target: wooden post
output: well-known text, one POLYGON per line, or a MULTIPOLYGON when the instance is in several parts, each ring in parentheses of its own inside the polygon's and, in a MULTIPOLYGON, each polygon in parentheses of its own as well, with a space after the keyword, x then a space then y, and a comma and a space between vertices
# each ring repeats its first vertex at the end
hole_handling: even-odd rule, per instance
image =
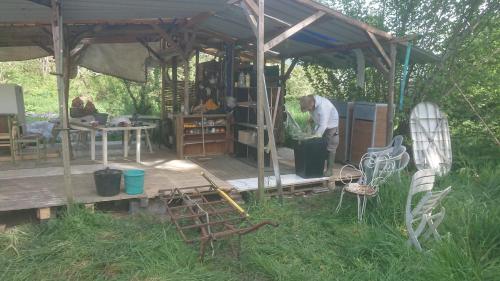
POLYGON ((56 68, 57 85, 59 104, 59 112, 62 129, 62 151, 64 171, 64 186, 68 205, 73 204, 73 191, 71 181, 70 154, 69 147, 69 135, 67 107, 67 102, 65 96, 65 88, 66 86, 63 75, 64 69, 64 49, 63 27, 62 4, 62 0, 51 0, 52 12, 52 32, 54 48, 54 53, 56 68))
POLYGON ((189 62, 189 56, 186 56, 184 64, 184 112, 182 112, 186 115, 188 115, 190 111, 189 108, 190 105, 189 100, 189 93, 190 95, 189 86, 190 67, 189 62))
MULTIPOLYGON (((160 96, 161 102, 160 116, 159 127, 159 131, 158 148, 160 149, 162 144, 166 144, 165 143, 163 139, 165 136, 163 131, 166 117, 167 117, 166 106, 166 96, 165 98, 166 93, 166 89, 167 85, 166 80, 167 73, 166 72, 167 70, 165 61, 163 61, 160 66, 161 68, 161 92, 160 96)), ((164 51, 166 46, 165 38, 164 40, 163 37, 160 41, 160 46, 162 51, 164 51)))
POLYGON ((51 217, 51 208, 49 207, 45 208, 40 208, 36 210, 36 216, 40 221, 44 221, 50 219, 51 217))
MULTIPOLYGON (((63 53, 64 57, 63 62, 63 78, 65 87, 64 88, 64 95, 66 115, 67 122, 69 125, 69 117, 68 110, 69 96, 70 78, 71 72, 70 74, 72 61, 70 54, 71 48, 70 48, 68 43, 64 43, 64 49, 63 53)), ((73 150, 72 147, 71 140, 70 137, 68 142, 69 150, 69 156, 71 160, 74 160, 73 150)), ((64 42, 69 42, 69 39, 65 37, 66 41, 64 42)))
POLYGON ((199 77, 198 75, 199 71, 199 53, 200 53, 198 49, 196 49, 195 54, 195 81, 194 86, 195 92, 198 91, 199 77))
POLYGON ((265 198, 264 179, 264 111, 263 113, 264 105, 264 94, 264 48, 265 41, 264 34, 265 31, 264 26, 264 8, 265 0, 259 0, 258 11, 257 58, 256 64, 257 70, 257 115, 258 137, 257 147, 258 177, 258 190, 257 199, 262 202, 265 198))
POLYGON ((174 56, 172 59, 172 79, 173 103, 173 112, 176 113, 178 112, 178 89, 177 84, 178 80, 177 73, 177 57, 174 56))
POLYGON ((387 123, 387 127, 386 144, 388 144, 392 141, 393 135, 393 129, 394 107, 395 79, 396 57, 396 44, 391 42, 390 47, 390 59, 391 63, 389 72, 388 83, 388 100, 387 123))

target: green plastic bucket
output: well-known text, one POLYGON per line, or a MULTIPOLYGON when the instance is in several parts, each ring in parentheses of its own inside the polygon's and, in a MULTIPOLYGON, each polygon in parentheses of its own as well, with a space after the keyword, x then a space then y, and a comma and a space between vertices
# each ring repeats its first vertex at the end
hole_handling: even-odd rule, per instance
POLYGON ((144 177, 145 171, 143 170, 136 169, 132 169, 130 170, 125 170, 124 172, 125 192, 130 195, 142 194, 144 191, 144 177))

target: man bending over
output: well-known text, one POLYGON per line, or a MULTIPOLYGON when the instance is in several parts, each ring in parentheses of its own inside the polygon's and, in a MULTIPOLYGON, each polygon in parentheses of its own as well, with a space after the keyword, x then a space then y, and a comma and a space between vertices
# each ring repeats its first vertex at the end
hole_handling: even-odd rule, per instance
POLYGON ((339 119, 338 112, 332 103, 326 98, 316 95, 309 95, 301 97, 300 102, 301 111, 304 112, 308 111, 314 124, 314 135, 317 137, 322 137, 326 142, 328 153, 329 151, 327 169, 324 176, 332 176, 334 166, 336 149, 339 143, 338 127, 339 119))

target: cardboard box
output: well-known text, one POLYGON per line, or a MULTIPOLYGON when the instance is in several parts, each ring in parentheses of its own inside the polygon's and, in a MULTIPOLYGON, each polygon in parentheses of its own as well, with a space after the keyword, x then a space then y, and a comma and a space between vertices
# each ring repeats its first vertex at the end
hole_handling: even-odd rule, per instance
POLYGON ((253 130, 239 130, 238 133, 238 141, 244 144, 255 146, 257 145, 257 132, 253 130))

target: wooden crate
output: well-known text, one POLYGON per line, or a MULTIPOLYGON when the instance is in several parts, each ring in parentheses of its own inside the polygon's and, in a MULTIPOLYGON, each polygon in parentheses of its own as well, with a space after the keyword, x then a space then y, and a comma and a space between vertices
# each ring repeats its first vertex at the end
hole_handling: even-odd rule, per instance
POLYGON ((387 123, 387 104, 363 103, 355 103, 353 109, 353 116, 350 146, 350 162, 354 164, 358 164, 362 156, 367 152, 367 148, 372 147, 381 147, 386 145, 387 123))

